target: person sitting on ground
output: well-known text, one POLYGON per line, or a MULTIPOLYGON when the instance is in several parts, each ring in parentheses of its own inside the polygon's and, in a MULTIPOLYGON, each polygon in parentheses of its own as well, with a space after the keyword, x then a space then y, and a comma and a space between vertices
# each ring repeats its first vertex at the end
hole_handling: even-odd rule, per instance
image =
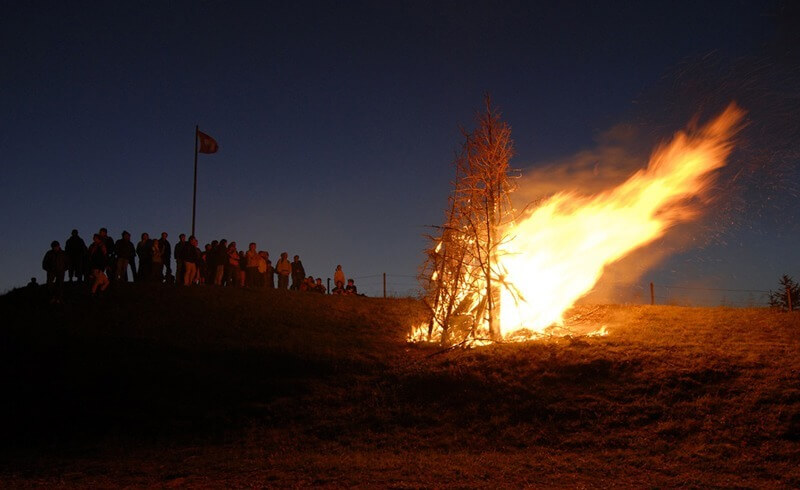
POLYGON ((58 241, 52 241, 51 248, 44 256, 42 263, 42 268, 46 271, 47 275, 46 284, 51 293, 51 297, 50 301, 54 303, 62 303, 64 274, 67 269, 67 265, 68 259, 65 252, 62 250, 58 241))
POLYGON ((346 292, 341 282, 338 282, 334 288, 331 292, 332 295, 342 295, 346 292))
POLYGON ((34 288, 38 287, 39 284, 38 283, 36 277, 31 277, 30 281, 27 285, 26 287, 29 288, 34 288))
POLYGON ((322 279, 323 278, 319 277, 316 280, 315 287, 314 291, 322 294, 326 294, 327 293, 327 289, 323 283, 322 284, 322 279))
POLYGON ((92 285, 91 290, 92 295, 96 295, 98 289, 102 292, 106 290, 109 284, 109 280, 105 273, 106 265, 108 258, 105 244, 99 234, 93 235, 93 242, 89 249, 89 263, 91 270, 92 285))
POLYGON ((350 295, 357 295, 357 288, 355 284, 353 279, 348 279, 347 281, 347 285, 345 289, 345 294, 350 295))
POLYGON ((333 281, 334 279, 334 283, 337 287, 341 286, 343 288, 346 282, 345 276, 341 265, 337 265, 335 271, 333 281))
POLYGON ((68 260, 68 271, 69 281, 72 282, 74 276, 78 282, 82 282, 84 278, 84 272, 86 268, 86 257, 88 249, 83 239, 78 234, 78 230, 73 228, 70 238, 67 239, 64 250, 66 252, 68 260))
POLYGON ((309 291, 313 291, 314 287, 314 282, 313 277, 309 276, 305 278, 305 279, 301 284, 299 290, 305 292, 309 291))

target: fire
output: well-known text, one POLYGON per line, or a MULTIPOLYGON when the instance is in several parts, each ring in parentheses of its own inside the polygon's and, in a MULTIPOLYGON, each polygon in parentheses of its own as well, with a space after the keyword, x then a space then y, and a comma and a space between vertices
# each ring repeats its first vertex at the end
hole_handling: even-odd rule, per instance
POLYGON ((663 236, 673 225, 693 218, 699 213, 698 203, 702 202, 714 178, 714 171, 724 166, 732 147, 731 139, 744 112, 732 103, 724 112, 706 126, 693 133, 678 132, 670 143, 655 150, 646 168, 638 171, 617 187, 593 196, 582 196, 569 192, 555 194, 528 216, 514 224, 506 233, 509 238, 503 248, 500 259, 506 282, 513 285, 519 295, 506 288, 501 297, 501 327, 503 335, 522 328, 539 333, 550 325, 561 323, 565 311, 593 288, 602 275, 605 267, 633 251, 663 236))
MULTIPOLYGON (((575 192, 561 192, 550 197, 538 207, 501 230, 504 240, 498 254, 497 274, 504 284, 500 296, 500 329, 505 340, 515 340, 535 336, 554 324, 563 324, 563 314, 579 299, 591 291, 601 277, 606 266, 661 237, 676 224, 696 217, 719 168, 723 167, 732 148, 732 139, 745 112, 732 103, 725 111, 705 126, 693 131, 678 132, 670 142, 656 148, 647 165, 618 186, 592 196, 580 195, 575 192)), ((411 331, 409 340, 421 340, 427 335, 427 327, 423 325, 411 331)))

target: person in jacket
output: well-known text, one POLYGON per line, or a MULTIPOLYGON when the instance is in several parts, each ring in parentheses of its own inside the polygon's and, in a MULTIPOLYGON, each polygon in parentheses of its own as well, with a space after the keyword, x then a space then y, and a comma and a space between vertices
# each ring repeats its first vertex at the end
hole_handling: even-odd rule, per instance
POLYGON ((150 280, 152 272, 152 245, 150 241, 148 233, 142 233, 141 238, 136 247, 136 254, 139 259, 139 269, 137 275, 137 280, 142 281, 150 280))
POLYGON ((348 295, 357 295, 357 288, 355 284, 353 279, 348 279, 347 281, 347 285, 345 289, 345 294, 348 295))
POLYGON ((213 252, 214 270, 215 268, 214 277, 214 284, 221 287, 224 283, 225 277, 225 271, 228 260, 227 250, 228 246, 226 239, 222 239, 213 252))
POLYGON ((282 252, 280 258, 275 266, 278 277, 278 289, 288 289, 289 277, 292 271, 292 266, 288 259, 288 252, 282 252))
POLYGON ((236 242, 232 240, 227 248, 227 261, 225 271, 226 281, 227 285, 236 287, 238 285, 238 281, 240 266, 240 258, 236 242))
POLYGON ((99 229, 98 233, 105 246, 107 255, 106 270, 105 271, 107 278, 114 278, 114 273, 116 253, 114 248, 115 244, 113 239, 108 234, 108 230, 104 227, 99 229))
POLYGON ((58 241, 53 241, 51 244, 51 249, 46 252, 43 258, 42 267, 46 272, 46 283, 51 295, 50 301, 54 303, 62 303, 64 274, 68 267, 68 259, 66 253, 62 250, 58 241))
POLYGON ((198 243, 195 237, 191 236, 188 242, 182 247, 182 256, 184 271, 182 275, 183 279, 183 285, 187 286, 193 284, 198 276, 198 270, 201 260, 201 253, 198 247, 197 248, 198 243))
POLYGON ((291 264, 291 276, 292 280, 291 289, 294 290, 299 290, 300 286, 304 280, 306 274, 302 263, 300 260, 299 255, 295 255, 291 264))
POLYGON ((68 262, 68 271, 69 281, 72 282, 74 276, 78 282, 82 282, 85 275, 86 265, 86 257, 88 249, 84 241, 79 235, 77 229, 73 229, 70 238, 67 239, 64 250, 67 256, 68 262))
POLYGON ((151 240, 151 267, 152 281, 161 283, 163 276, 162 277, 163 260, 163 252, 161 249, 159 240, 151 240))
POLYGON ((127 271, 129 265, 135 261, 135 256, 136 254, 134 246, 130 240, 130 233, 126 231, 123 231, 122 236, 115 244, 115 248, 117 257, 116 259, 117 263, 115 269, 115 281, 128 282, 127 271))
POLYGON ((163 268, 163 273, 164 277, 170 277, 172 274, 171 264, 172 256, 172 250, 171 245, 167 238, 169 237, 167 232, 161 232, 161 238, 158 240, 161 253, 163 268))
POLYGON ((245 284, 249 287, 257 287, 260 282, 258 269, 259 263, 259 255, 257 250, 257 246, 255 242, 251 242, 245 255, 245 273, 246 279, 245 284))
POLYGON ((184 249, 188 244, 186 241, 186 236, 183 232, 179 236, 179 241, 174 247, 174 256, 176 264, 176 269, 175 274, 176 280, 176 284, 181 285, 184 283, 183 270, 183 255, 184 249))

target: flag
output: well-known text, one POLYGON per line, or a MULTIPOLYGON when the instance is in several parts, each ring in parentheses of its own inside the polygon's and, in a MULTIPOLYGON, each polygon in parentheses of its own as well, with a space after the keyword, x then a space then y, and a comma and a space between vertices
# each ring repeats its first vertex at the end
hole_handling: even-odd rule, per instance
POLYGON ((219 148, 218 143, 210 136, 198 130, 199 144, 199 153, 216 153, 219 148))

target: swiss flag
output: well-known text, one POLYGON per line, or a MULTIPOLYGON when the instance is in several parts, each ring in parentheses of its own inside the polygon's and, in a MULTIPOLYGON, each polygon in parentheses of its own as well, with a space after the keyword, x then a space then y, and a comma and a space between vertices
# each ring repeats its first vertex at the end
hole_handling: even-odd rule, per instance
POLYGON ((209 154, 217 152, 219 148, 218 143, 210 136, 198 130, 199 144, 199 152, 209 154))

